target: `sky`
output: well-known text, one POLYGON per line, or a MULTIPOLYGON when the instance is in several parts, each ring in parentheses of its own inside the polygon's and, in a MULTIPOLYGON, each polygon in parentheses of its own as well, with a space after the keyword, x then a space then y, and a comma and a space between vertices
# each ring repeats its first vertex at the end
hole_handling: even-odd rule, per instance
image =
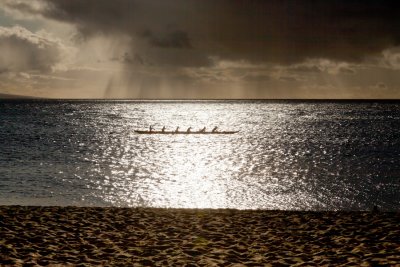
POLYGON ((400 99, 400 8, 396 1, 342 0, 122 0, 0 0, 0 94, 8 94, 55 98, 195 99, 369 99, 400 99))

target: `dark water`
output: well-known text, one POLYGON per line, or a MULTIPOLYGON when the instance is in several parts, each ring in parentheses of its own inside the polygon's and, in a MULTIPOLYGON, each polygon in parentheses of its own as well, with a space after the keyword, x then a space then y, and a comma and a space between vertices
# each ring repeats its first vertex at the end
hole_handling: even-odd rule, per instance
POLYGON ((0 101, 0 204, 107 206, 140 206, 165 207, 312 210, 365 210, 377 205, 383 210, 400 210, 400 102, 313 102, 251 101, 79 101, 0 101), (192 127, 196 130, 205 126, 208 130, 217 125, 222 130, 240 130, 236 135, 136 135, 133 130, 147 128, 151 123, 157 130, 165 125, 169 129, 192 127))

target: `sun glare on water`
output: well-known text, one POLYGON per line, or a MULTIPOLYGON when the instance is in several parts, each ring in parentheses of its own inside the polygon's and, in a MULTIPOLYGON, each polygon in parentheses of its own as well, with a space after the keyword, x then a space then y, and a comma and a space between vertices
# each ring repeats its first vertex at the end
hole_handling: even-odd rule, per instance
MULTIPOLYGON (((234 105, 229 103, 175 102, 156 103, 144 102, 133 105, 123 104, 101 111, 114 119, 98 138, 107 140, 107 145, 98 149, 100 153, 91 156, 96 164, 96 173, 90 178, 91 192, 96 205, 98 200, 105 205, 136 207, 137 206, 179 208, 201 208, 276 209, 304 207, 319 205, 319 200, 308 193, 314 188, 304 183, 308 170, 303 170, 302 157, 289 149, 298 142, 290 136, 290 131, 287 127, 288 113, 283 106, 258 106, 234 105), (209 131, 216 125, 221 131, 234 130, 240 133, 229 135, 212 135, 136 134, 135 129, 147 130, 150 125, 157 130, 165 126, 169 132, 180 126, 180 131, 185 131, 189 127, 196 131, 204 127, 209 131), (268 107, 271 111, 259 111, 268 107)), ((98 124, 99 118, 93 118, 98 124)), ((297 127, 296 131, 305 130, 297 127)))
POLYGON ((125 125, 110 125, 116 134, 120 128, 121 133, 114 136, 114 145, 105 149, 102 158, 113 158, 109 164, 99 169, 99 175, 106 173, 104 181, 99 185, 101 194, 96 196, 102 198, 105 203, 121 206, 144 206, 182 208, 221 208, 226 207, 228 198, 228 173, 235 168, 232 141, 238 139, 238 136, 210 135, 142 135, 134 133, 134 129, 148 129, 150 124, 158 131, 165 125, 169 132, 180 126, 180 131, 185 131, 190 126, 194 132, 206 126, 209 132, 215 126, 219 126, 223 130, 237 129, 238 123, 225 116, 223 109, 217 109, 204 105, 177 102, 166 104, 161 109, 159 105, 153 105, 145 103, 138 105, 132 110, 130 105, 124 108, 109 110, 114 116, 122 114, 128 119, 125 125), (136 113, 142 113, 141 125, 137 124, 136 113))
MULTIPOLYGON (((164 168, 161 172, 167 174, 171 174, 170 178, 162 181, 159 187, 159 195, 168 196, 169 200, 169 206, 174 207, 179 206, 187 208, 213 208, 224 207, 226 198, 226 188, 223 181, 220 181, 215 178, 222 176, 218 172, 222 169, 227 169, 221 165, 216 168, 216 164, 225 164, 217 159, 215 152, 218 148, 214 147, 213 148, 202 145, 202 142, 207 143, 212 143, 212 140, 205 140, 213 137, 208 136, 204 138, 200 137, 184 137, 186 140, 181 139, 180 141, 173 144, 170 149, 165 154, 171 164, 166 164, 164 168)), ((166 204, 155 201, 156 205, 163 206, 166 204)))

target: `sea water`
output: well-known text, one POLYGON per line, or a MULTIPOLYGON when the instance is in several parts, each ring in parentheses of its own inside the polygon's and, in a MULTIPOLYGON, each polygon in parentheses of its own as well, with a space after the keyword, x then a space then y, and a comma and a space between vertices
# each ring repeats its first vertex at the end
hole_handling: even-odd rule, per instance
POLYGON ((366 101, 362 102, 308 101, 42 101, 38 100, 20 101, 1 100, 0 105, 0 204, 33 205, 54 205, 197 208, 273 209, 290 210, 368 210, 375 206, 383 210, 400 210, 400 102, 366 101), (205 127, 209 131, 216 126, 221 130, 238 130, 234 135, 143 135, 135 133, 134 129, 148 129, 151 124, 158 131, 164 126, 170 131, 179 126, 184 132, 189 126, 194 131, 205 127))

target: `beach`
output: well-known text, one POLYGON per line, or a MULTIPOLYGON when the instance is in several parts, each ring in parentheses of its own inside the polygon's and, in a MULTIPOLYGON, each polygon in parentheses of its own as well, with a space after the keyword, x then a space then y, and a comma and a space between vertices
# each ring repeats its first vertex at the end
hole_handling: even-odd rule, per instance
POLYGON ((346 266, 350 265, 361 266, 400 265, 400 213, 376 212, 352 212, 348 211, 334 212, 239 210, 179 209, 91 207, 0 206, 0 261, 2 265, 18 266, 51 265, 74 266, 272 266, 280 265, 303 266, 321 266, 325 265, 346 266))

